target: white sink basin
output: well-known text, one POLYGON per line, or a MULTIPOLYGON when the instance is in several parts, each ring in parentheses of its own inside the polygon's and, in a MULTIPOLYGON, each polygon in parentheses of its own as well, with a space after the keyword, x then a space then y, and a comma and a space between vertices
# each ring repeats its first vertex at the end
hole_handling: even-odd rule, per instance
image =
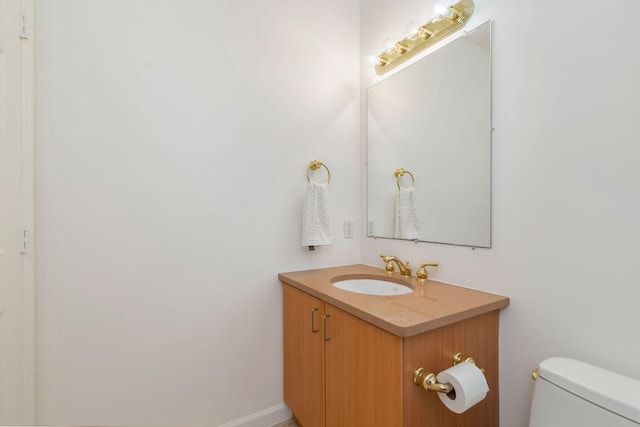
POLYGON ((407 285, 396 282, 397 281, 369 278, 341 278, 337 277, 332 281, 332 285, 340 289, 361 294, 389 296, 394 295, 402 295, 410 293, 415 290, 407 285))

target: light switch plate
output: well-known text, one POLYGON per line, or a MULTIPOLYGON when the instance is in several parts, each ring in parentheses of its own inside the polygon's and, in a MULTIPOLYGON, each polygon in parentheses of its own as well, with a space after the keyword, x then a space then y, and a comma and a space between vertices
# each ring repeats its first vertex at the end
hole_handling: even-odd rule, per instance
POLYGON ((353 220, 351 219, 344 219, 343 226, 343 232, 344 238, 352 238, 354 237, 353 232, 353 220))

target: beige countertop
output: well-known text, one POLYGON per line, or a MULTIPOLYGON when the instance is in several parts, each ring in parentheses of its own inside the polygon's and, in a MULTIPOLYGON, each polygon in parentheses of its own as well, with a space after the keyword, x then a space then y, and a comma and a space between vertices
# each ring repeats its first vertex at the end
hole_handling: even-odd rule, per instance
POLYGON ((397 272, 391 277, 383 269, 358 264, 351 265, 283 273, 278 275, 280 281, 303 291, 398 336, 408 337, 508 306, 510 298, 430 280, 420 284, 415 277, 402 280, 397 272), (411 293, 403 295, 385 296, 368 295, 345 291, 330 284, 341 276, 348 276, 343 278, 394 278, 416 290, 411 293))

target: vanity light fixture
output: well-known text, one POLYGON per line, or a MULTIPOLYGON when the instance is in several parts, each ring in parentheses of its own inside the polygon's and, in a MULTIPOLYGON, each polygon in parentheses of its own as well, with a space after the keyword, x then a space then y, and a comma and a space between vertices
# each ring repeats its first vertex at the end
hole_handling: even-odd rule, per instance
POLYGON ((429 22, 419 27, 416 32, 409 35, 396 43, 381 53, 374 60, 375 68, 377 75, 382 75, 390 71, 433 44, 458 30, 463 27, 470 18, 474 9, 474 5, 473 0, 460 0, 459 2, 446 8, 443 13, 429 22))

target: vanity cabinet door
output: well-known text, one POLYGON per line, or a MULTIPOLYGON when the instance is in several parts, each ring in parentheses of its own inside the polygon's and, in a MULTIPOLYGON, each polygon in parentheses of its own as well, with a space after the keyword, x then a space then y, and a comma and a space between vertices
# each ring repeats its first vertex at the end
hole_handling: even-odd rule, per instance
POLYGON ((326 427, 351 427, 356 426, 379 427, 401 427, 403 422, 403 384, 402 380, 403 364, 402 338, 398 337, 326 303, 327 326, 325 346, 326 368, 326 427))
POLYGON ((283 314, 284 346, 284 398, 286 403, 300 422, 304 427, 325 427, 325 364, 323 330, 324 302, 288 285, 283 285, 283 296, 284 310, 283 314))

